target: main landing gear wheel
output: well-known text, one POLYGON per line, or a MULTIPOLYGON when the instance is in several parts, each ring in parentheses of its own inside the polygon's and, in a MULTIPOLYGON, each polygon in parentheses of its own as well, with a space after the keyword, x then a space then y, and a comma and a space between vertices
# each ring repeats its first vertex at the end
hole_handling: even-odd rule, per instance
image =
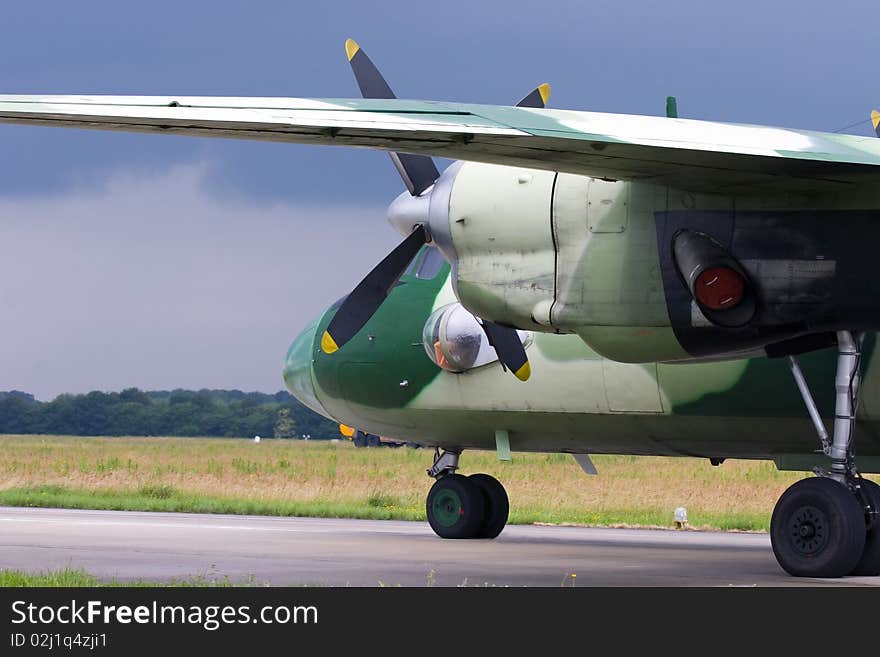
POLYGON ((864 548, 861 558, 851 574, 858 576, 875 576, 880 575, 880 484, 862 478, 861 482, 862 492, 870 506, 871 515, 869 520, 864 548))
POLYGON ((861 559, 866 542, 866 527, 864 510, 856 498, 844 484, 828 477, 817 477, 798 481, 785 491, 776 505, 771 520, 771 542, 774 553, 781 567, 792 576, 813 577, 839 577, 852 573, 861 559))
POLYGON ((458 474, 448 474, 435 481, 428 494, 426 504, 426 512, 429 524, 436 534, 442 538, 458 539, 476 537, 484 523, 487 513, 486 499, 479 485, 469 478, 458 474))
POLYGON ((836 334, 838 354, 835 382, 835 402, 833 432, 831 439, 794 354, 788 356, 789 364, 821 443, 822 453, 830 459, 830 470, 815 468, 818 478, 803 480, 790 487, 778 501, 771 520, 771 541, 775 555, 783 569, 795 576, 838 577, 845 575, 878 575, 880 569, 880 486, 861 477, 857 469, 854 449, 861 378, 861 348, 865 334, 839 330, 836 334))
POLYGON ((495 539, 501 532, 507 523, 509 512, 509 500, 503 485, 496 479, 488 474, 478 473, 467 477, 479 486, 486 500, 487 507, 486 516, 482 525, 475 538, 495 539))

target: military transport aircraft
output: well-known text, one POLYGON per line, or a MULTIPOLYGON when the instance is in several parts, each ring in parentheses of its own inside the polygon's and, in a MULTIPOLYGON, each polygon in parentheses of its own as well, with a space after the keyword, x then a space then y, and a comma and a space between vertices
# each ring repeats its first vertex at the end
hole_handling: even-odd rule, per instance
POLYGON ((642 454, 773 459, 780 468, 813 469, 817 476, 798 481, 782 495, 771 517, 771 545, 782 568, 796 576, 880 575, 880 487, 859 472, 880 472, 880 376, 870 362, 880 327, 880 140, 846 135, 681 119, 545 109, 549 88, 542 84, 515 107, 399 100, 357 43, 348 40, 345 50, 365 99, 0 95, 0 122, 363 147, 388 150, 407 188, 389 207, 389 220, 405 238, 356 288, 295 339, 283 373, 291 393, 317 411, 370 433, 403 437, 436 448, 426 509, 430 525, 443 538, 497 537, 507 521, 508 499, 501 484, 487 475, 457 475, 460 453, 467 448, 495 448, 503 459, 513 450, 572 453, 591 472, 590 453, 642 454), (430 155, 459 159, 440 174, 430 155))

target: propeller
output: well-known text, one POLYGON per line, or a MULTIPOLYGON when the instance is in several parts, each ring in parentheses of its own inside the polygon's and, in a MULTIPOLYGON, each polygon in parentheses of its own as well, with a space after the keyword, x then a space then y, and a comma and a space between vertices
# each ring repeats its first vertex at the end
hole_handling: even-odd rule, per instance
MULTIPOLYGON (((329 354, 334 353, 362 328, 383 302, 422 246, 430 241, 430 236, 423 226, 417 225, 411 234, 406 238, 364 278, 340 306, 321 339, 322 350, 329 354)), ((530 367, 525 350, 515 328, 484 320, 482 326, 502 365, 523 382, 530 377, 530 367)), ((396 97, 387 82, 367 55, 353 39, 347 39, 345 43, 346 53, 361 92, 364 98, 391 99, 396 97)), ((434 184, 441 175, 430 156, 391 152, 390 157, 411 196, 420 196, 434 184)), ((551 87, 546 83, 538 86, 518 103, 519 107, 544 108, 549 97, 551 87)))
POLYGON ((381 305, 419 250, 427 242, 427 231, 421 226, 417 226, 414 231, 378 264, 355 288, 346 298, 339 308, 322 336, 321 343, 322 350, 328 354, 332 354, 353 337, 367 322, 381 305))
POLYGON ((550 95, 550 85, 546 83, 543 83, 518 102, 516 106, 524 108, 536 108, 541 109, 545 108, 550 95))
MULTIPOLYGON (((346 54, 363 97, 371 99, 395 99, 395 95, 372 61, 353 39, 347 39, 345 43, 346 54)), ((440 174, 431 157, 427 156, 390 152, 389 156, 411 195, 417 196, 434 184, 440 174)))
POLYGON ((488 321, 483 321, 482 326, 490 343, 495 349, 503 366, 510 370, 520 381, 526 381, 531 375, 530 365, 522 343, 516 329, 488 321))

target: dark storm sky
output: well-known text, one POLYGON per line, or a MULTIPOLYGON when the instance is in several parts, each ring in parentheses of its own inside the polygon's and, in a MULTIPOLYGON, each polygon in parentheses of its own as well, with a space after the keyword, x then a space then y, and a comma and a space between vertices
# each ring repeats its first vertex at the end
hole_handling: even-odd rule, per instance
MULTIPOLYGON (((297 332, 326 305, 347 291, 398 239, 384 219, 385 205, 402 190, 396 174, 383 153, 273 144, 2 126, 0 130, 0 338, 0 390, 18 388, 48 399, 58 393, 120 388, 229 387, 274 391, 282 387, 280 371, 286 347, 297 332)), ((832 131, 862 121, 847 132, 869 135, 868 112, 878 103, 876 6, 863 2, 457 2, 217 2, 192 6, 184 2, 79 2, 7 6, 0 22, 0 90, 4 93, 114 93, 341 97, 358 95, 342 49, 346 36, 357 38, 401 97, 512 103, 540 82, 553 84, 553 107, 639 114, 663 114, 665 96, 677 95, 681 116, 832 131)))

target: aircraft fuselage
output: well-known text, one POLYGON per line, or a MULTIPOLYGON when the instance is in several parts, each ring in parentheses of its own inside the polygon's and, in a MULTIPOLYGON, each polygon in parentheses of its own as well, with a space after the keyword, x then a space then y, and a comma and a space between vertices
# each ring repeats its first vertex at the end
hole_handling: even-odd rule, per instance
MULTIPOLYGON (((496 430, 507 431, 513 451, 635 454, 774 459, 783 468, 804 469, 823 464, 824 457, 814 454, 819 444, 785 359, 762 357, 691 363, 623 363, 608 359, 588 347, 578 336, 533 332, 527 351, 534 372, 528 382, 519 382, 494 362, 459 373, 444 371, 428 357, 423 338, 425 323, 433 311, 456 302, 447 263, 431 278, 419 277, 430 249, 424 249, 375 315, 345 347, 331 356, 322 352, 318 340, 336 310, 329 309, 297 338, 288 354, 283 376, 288 388, 299 399, 322 414, 368 432, 446 448, 495 449, 496 430)), ((864 349, 862 395, 857 432, 860 466, 865 472, 880 471, 880 378, 873 366, 875 334, 868 335, 864 349)), ((826 423, 833 419, 836 352, 831 348, 800 356, 800 362, 826 423)))

